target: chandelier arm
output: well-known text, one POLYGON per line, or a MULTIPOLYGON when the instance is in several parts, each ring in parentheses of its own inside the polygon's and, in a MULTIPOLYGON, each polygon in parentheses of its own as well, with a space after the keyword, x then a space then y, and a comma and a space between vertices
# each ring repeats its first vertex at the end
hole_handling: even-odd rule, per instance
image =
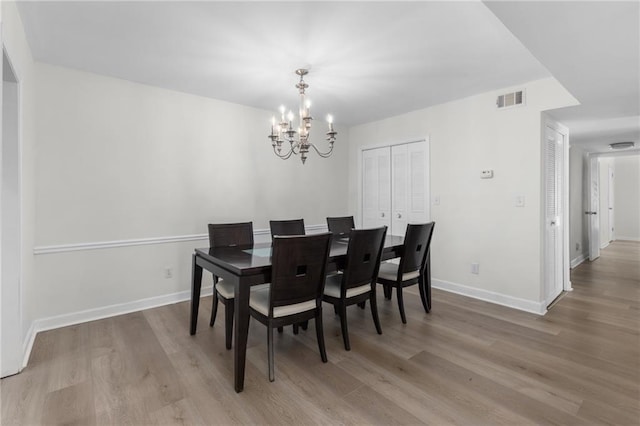
POLYGON ((308 144, 314 149, 319 156, 323 158, 327 158, 331 156, 333 150, 333 146, 332 144, 327 152, 322 152, 312 143, 308 144))
POLYGON ((289 149, 289 151, 285 154, 278 153, 277 148, 275 147, 273 147, 275 155, 284 160, 290 158, 293 153, 293 149, 289 149))

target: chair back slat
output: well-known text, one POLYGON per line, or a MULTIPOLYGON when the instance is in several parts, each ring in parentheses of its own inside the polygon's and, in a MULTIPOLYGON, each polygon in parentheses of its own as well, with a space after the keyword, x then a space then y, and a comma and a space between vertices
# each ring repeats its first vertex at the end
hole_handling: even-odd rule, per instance
POLYGON ((270 298, 270 308, 315 300, 319 303, 324 287, 325 275, 330 246, 331 232, 306 236, 275 236, 273 240, 272 261, 272 274, 270 298))
POLYGON ((252 246, 254 242, 253 233, 253 227, 252 222, 245 222, 241 223, 217 224, 208 224, 209 244, 211 248, 218 247, 247 246, 252 246))
POLYGON ((408 224, 406 231, 403 252, 398 270, 400 274, 416 271, 423 269, 425 264, 435 224, 435 222, 421 224, 408 224))
POLYGON ((326 217, 327 222, 328 230, 333 233, 334 237, 341 237, 348 236, 351 230, 355 228, 354 220, 353 216, 349 216, 345 217, 326 217))
POLYGON ((305 228, 303 219, 295 219, 293 220, 274 220, 270 221, 270 229, 272 238, 276 236, 284 236, 301 235, 305 235, 305 228))
POLYGON ((345 294, 347 289, 374 282, 377 277, 380 265, 381 256, 386 235, 387 227, 383 227, 370 229, 355 229, 351 231, 349 241, 341 291, 345 294))

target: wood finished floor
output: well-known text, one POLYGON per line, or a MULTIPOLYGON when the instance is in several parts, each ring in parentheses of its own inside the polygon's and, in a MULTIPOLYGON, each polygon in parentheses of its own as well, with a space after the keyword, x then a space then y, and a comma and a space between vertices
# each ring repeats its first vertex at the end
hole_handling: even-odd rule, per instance
POLYGON ((202 300, 197 336, 188 335, 189 303, 182 303, 68 327, 38 334, 28 366, 21 374, 1 380, 2 425, 71 424, 89 425, 198 424, 458 424, 470 425, 559 424, 577 425, 592 424, 640 425, 640 302, 640 243, 615 242, 593 263, 586 262, 572 272, 574 291, 565 295, 544 318, 442 291, 434 291, 432 314, 424 314, 415 287, 406 291, 408 325, 401 324, 394 296, 393 303, 378 298, 384 335, 377 335, 369 312, 353 306, 348 310, 352 352, 343 350, 338 319, 329 306, 323 312, 329 364, 321 363, 312 326, 295 337, 289 327, 275 339, 276 382, 268 382, 265 327, 252 320, 244 392, 236 395, 232 381, 232 352, 225 349, 222 311, 214 328, 207 327, 211 300, 202 300))

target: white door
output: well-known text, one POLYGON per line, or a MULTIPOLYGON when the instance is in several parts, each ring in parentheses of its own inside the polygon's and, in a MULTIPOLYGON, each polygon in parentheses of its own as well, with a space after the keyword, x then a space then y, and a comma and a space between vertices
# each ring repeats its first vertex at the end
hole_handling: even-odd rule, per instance
POLYGON ((609 242, 613 241, 615 238, 614 230, 615 232, 614 221, 614 172, 613 167, 609 164, 608 173, 608 223, 609 229, 608 238, 609 242))
POLYGON ((600 223, 598 215, 599 207, 599 162, 597 156, 591 156, 589 163, 589 204, 590 208, 585 213, 589 219, 588 235, 589 241, 589 260, 592 261, 596 260, 600 254, 600 223))
POLYGON ((404 235, 408 223, 424 223, 429 220, 428 173, 428 151, 426 141, 391 146, 392 166, 392 224, 389 232, 394 235, 404 235))
POLYGON ((362 180, 363 191, 362 208, 362 213, 363 217, 362 224, 363 228, 370 228, 384 226, 391 227, 391 180, 390 149, 386 147, 377 149, 365 150, 362 154, 362 165, 363 169, 362 180))
POLYGON ((563 225, 561 221, 563 216, 562 205, 563 171, 563 158, 564 136, 554 129, 546 126, 545 161, 545 286, 545 301, 548 306, 561 293, 563 286, 563 269, 562 253, 563 225))

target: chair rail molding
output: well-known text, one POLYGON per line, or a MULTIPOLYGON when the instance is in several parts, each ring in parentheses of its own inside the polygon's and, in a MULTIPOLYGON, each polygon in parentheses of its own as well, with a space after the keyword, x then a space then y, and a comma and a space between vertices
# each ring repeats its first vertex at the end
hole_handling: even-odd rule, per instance
MULTIPOLYGON (((193 241, 208 240, 208 233, 201 234, 179 235, 174 236, 154 237, 119 240, 65 244, 42 246, 36 246, 33 251, 34 255, 40 255, 78 251, 116 248, 133 246, 178 243, 193 241)), ((270 229, 258 229, 253 231, 256 242, 265 242, 270 240, 270 229)), ((310 225, 305 227, 307 233, 325 232, 327 228, 326 224, 320 224, 318 225, 310 225)))

